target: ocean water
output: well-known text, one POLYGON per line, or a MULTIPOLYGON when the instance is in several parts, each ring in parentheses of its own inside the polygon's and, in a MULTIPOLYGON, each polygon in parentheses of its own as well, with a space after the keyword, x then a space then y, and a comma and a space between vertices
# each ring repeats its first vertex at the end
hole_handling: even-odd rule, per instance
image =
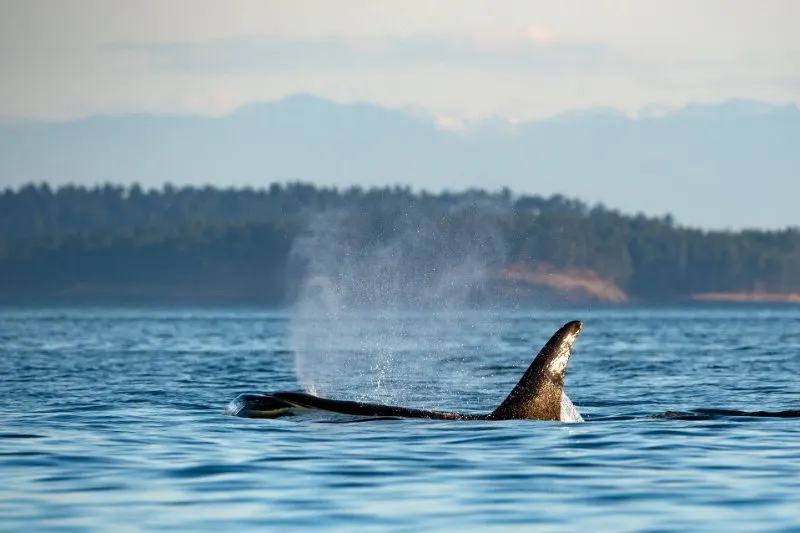
POLYGON ((800 531, 800 418, 751 415, 800 410, 800 309, 792 307, 699 306, 682 308, 540 309, 519 311, 379 312, 297 317, 291 310, 205 309, 4 309, 0 316, 0 531, 17 531, 519 531, 800 531), (370 420, 323 414, 264 420, 226 416, 227 404, 239 393, 312 389, 325 396, 467 412, 489 412, 506 396, 550 334, 571 318, 584 321, 567 374, 566 391, 586 422, 370 420))

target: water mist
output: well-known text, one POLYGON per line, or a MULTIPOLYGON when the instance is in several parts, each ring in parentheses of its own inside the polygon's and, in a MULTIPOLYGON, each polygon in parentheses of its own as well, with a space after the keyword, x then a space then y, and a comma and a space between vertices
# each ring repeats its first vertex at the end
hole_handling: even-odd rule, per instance
POLYGON ((502 215, 491 215, 468 207, 433 213, 409 207, 376 213, 328 212, 313 216, 305 233, 296 240, 290 258, 290 271, 300 277, 295 278, 297 297, 290 323, 290 341, 295 354, 295 371, 299 384, 307 391, 321 396, 368 401, 403 403, 435 408, 447 383, 470 382, 464 386, 473 389, 480 386, 468 373, 468 365, 459 364, 465 336, 479 316, 468 311, 475 298, 485 292, 492 271, 506 261, 506 244, 501 229, 502 215))

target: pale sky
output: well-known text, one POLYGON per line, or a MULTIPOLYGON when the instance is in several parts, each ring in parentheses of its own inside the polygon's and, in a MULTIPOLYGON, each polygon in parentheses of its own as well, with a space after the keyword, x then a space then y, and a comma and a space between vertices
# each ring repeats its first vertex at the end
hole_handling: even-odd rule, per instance
POLYGON ((364 100, 392 107, 417 106, 448 120, 474 119, 494 115, 521 120, 592 106, 612 106, 633 113, 646 107, 741 98, 800 104, 800 0, 511 0, 293 1, 243 0, 0 0, 0 115, 60 119, 99 113, 155 112, 220 114, 251 102, 277 99, 292 93, 305 92, 342 101, 364 100))

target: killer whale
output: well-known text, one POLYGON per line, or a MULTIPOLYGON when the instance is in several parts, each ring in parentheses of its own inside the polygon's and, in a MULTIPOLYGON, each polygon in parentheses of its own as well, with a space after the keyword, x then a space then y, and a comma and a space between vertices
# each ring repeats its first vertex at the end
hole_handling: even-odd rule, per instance
POLYGON ((255 394, 241 394, 228 405, 227 413, 235 416, 251 418, 273 418, 296 413, 305 410, 324 411, 347 415, 384 418, 417 418, 439 420, 497 420, 530 419, 552 421, 583 421, 579 414, 563 391, 566 372, 574 343, 582 329, 582 321, 569 321, 556 331, 541 349, 519 381, 502 403, 489 414, 472 414, 418 409, 354 401, 328 399, 301 392, 278 392, 267 395, 255 394))

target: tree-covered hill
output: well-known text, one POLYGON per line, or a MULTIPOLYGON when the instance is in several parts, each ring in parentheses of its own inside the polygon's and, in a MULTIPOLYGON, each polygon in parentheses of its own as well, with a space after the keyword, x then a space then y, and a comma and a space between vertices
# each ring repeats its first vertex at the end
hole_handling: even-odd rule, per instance
POLYGON ((494 280, 510 265, 525 265, 533 271, 563 272, 590 275, 614 285, 635 300, 661 301, 686 298, 701 292, 749 292, 800 293, 800 230, 790 229, 779 231, 711 232, 679 226, 672 219, 629 215, 562 197, 515 196, 510 190, 430 194, 412 192, 408 187, 340 190, 293 183, 273 184, 263 190, 171 187, 156 190, 108 185, 91 188, 69 186, 53 189, 46 185, 31 185, 0 193, 0 303, 35 301, 232 301, 278 304, 294 301, 308 275, 350 276, 350 292, 382 275, 388 291, 387 265, 391 264, 391 283, 423 285, 472 269, 494 280))

